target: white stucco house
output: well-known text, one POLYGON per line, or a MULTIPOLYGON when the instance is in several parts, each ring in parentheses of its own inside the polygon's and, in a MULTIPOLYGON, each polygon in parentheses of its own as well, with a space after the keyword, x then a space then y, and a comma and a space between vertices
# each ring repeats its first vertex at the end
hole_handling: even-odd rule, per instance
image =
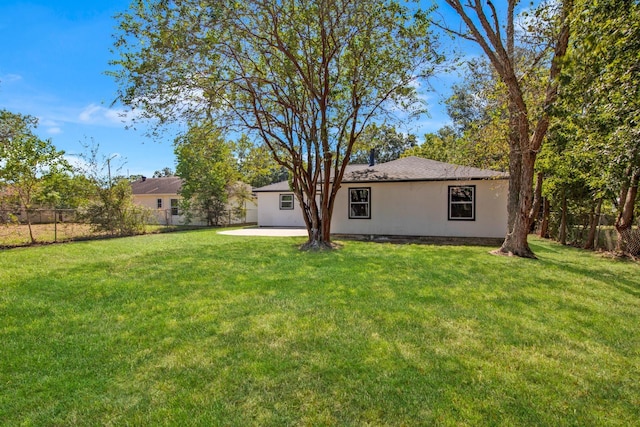
MULTIPOLYGON (((332 233, 343 235, 385 236, 406 236, 480 238, 504 238, 507 228, 508 174, 494 171, 456 165, 415 157, 409 157, 375 165, 350 165, 345 173, 335 204, 331 227, 332 233)), ((258 225, 264 227, 305 227, 300 207, 287 181, 254 189, 258 200, 258 225)))
MULTIPOLYGON (((181 197, 179 194, 182 184, 182 180, 180 177, 172 176, 171 177, 151 178, 141 177, 143 178, 131 183, 132 193, 134 203, 149 209, 154 213, 155 220, 158 224, 169 225, 179 225, 185 223, 186 217, 179 207, 181 197)), ((257 208, 255 200, 244 201, 245 214, 245 218, 238 218, 231 215, 228 221, 223 221, 224 224, 257 223, 257 208)), ((191 220, 191 224, 198 225, 206 225, 206 220, 195 217, 191 220)), ((235 202, 233 199, 227 204, 230 212, 235 202)))

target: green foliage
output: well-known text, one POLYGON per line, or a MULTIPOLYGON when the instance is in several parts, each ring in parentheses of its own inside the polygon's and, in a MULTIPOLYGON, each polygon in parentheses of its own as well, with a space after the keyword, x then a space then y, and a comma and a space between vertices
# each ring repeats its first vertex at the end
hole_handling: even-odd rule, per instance
POLYGON ((164 168, 160 170, 156 170, 153 175, 153 178, 168 177, 174 176, 174 171, 169 167, 164 167, 164 168))
POLYGON ((93 141, 84 145, 86 152, 81 155, 85 166, 83 170, 79 170, 78 184, 83 185, 88 199, 80 203, 79 218, 90 224, 94 231, 107 233, 113 236, 139 234, 145 231, 146 225, 150 222, 151 214, 148 210, 134 204, 129 179, 124 177, 112 177, 112 171, 115 176, 122 167, 111 163, 119 156, 115 155, 108 156, 100 154, 100 145, 93 141))
POLYGON ((629 166, 640 170, 640 131, 637 125, 640 121, 640 77, 637 53, 640 49, 640 5, 636 2, 612 0, 601 2, 586 0, 580 2, 579 12, 574 16, 575 24, 573 28, 575 39, 568 54, 567 71, 564 76, 563 103, 560 113, 564 125, 575 133, 575 137, 571 142, 576 152, 583 152, 593 171, 592 178, 595 187, 609 186, 616 194, 624 181, 628 184, 630 177, 627 172, 629 166))
POLYGON ((369 161, 370 150, 375 150, 375 159, 376 163, 385 163, 400 158, 403 153, 408 150, 417 145, 416 139, 415 135, 404 135, 396 131, 395 127, 384 125, 371 124, 365 128, 359 139, 358 143, 354 145, 353 152, 351 156, 351 163, 360 164, 367 164, 369 161))
POLYGON ((637 184, 640 174, 640 133, 637 124, 640 119, 640 74, 637 69, 640 49, 640 5, 636 2, 611 0, 603 1, 582 0, 578 2, 572 20, 572 42, 567 53, 560 95, 561 102, 555 110, 556 120, 548 147, 542 151, 540 169, 547 176, 545 192, 549 198, 556 201, 567 196, 573 214, 590 211, 602 199, 609 200, 603 213, 618 214, 617 226, 631 228, 634 208, 638 210, 638 200, 626 199, 626 189, 637 184))
POLYGON ((144 233, 146 226, 150 221, 152 214, 145 208, 134 204, 131 192, 131 186, 128 180, 121 179, 111 186, 103 187, 97 186, 90 202, 80 210, 80 219, 90 224, 95 232, 106 232, 113 236, 126 236, 144 233))
POLYGON ((235 168, 230 145, 225 139, 220 129, 208 124, 204 124, 196 126, 192 126, 186 134, 176 139, 175 144, 175 152, 177 159, 176 174, 184 180, 180 192, 182 199, 182 206, 188 221, 192 219, 192 215, 196 212, 203 216, 210 226, 219 225, 227 209, 227 203, 233 187, 238 178, 238 173, 235 168))
POLYGON ((490 256, 486 247, 403 245, 345 242, 338 252, 301 253, 295 249, 302 238, 243 238, 203 230, 50 246, 0 252, 0 380, 0 425, 176 425, 195 426, 374 425, 378 426, 467 425, 560 426, 633 426, 640 417, 640 346, 639 265, 532 239, 539 261, 490 256))
MULTIPOLYGON (((46 192, 44 182, 55 180, 56 175, 62 174, 70 171, 70 166, 64 158, 64 151, 58 151, 50 141, 38 138, 32 131, 38 123, 35 118, 12 113, 5 110, 0 110, 0 186, 10 187, 9 195, 15 198, 26 213, 29 226, 31 226, 30 214, 34 201, 45 199, 51 195, 46 192)), ((32 243, 36 241, 31 232, 32 243)))
POLYGON ((23 137, 25 133, 31 133, 30 129, 36 128, 38 121, 36 117, 14 113, 4 109, 0 110, 0 111, 0 148, 8 148, 10 145, 12 140, 23 137))
POLYGON ((268 148, 263 145, 257 145, 244 134, 238 140, 233 143, 233 153, 237 160, 238 170, 242 181, 247 183, 256 188, 288 179, 289 175, 287 170, 276 162, 268 148))
POLYGON ((410 148, 403 153, 402 157, 412 156, 422 157, 438 161, 456 164, 466 164, 468 160, 465 156, 460 156, 461 152, 458 148, 459 137, 455 129, 449 126, 445 126, 434 133, 425 134, 422 144, 410 148))
POLYGON ((56 174, 43 177, 41 194, 35 200, 42 206, 47 206, 51 208, 66 209, 76 209, 87 204, 95 193, 95 188, 96 184, 86 176, 79 174, 56 174))

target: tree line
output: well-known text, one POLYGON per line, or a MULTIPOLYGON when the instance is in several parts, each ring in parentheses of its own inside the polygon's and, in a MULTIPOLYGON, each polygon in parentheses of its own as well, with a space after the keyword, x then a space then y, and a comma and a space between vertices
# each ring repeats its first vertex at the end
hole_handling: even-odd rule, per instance
MULTIPOLYGON (((141 233, 151 220, 151 212, 133 202, 131 182, 144 178, 140 175, 125 176, 121 172, 122 166, 114 156, 110 157, 100 152, 100 146, 92 141, 78 142, 84 149, 73 164, 63 150, 58 150, 50 139, 43 139, 36 135, 37 121, 35 117, 0 109, 0 223, 17 222, 22 215, 28 227, 31 243, 37 243, 31 227, 34 212, 44 209, 77 211, 76 220, 90 224, 94 231, 121 236, 141 233)), ((192 128, 174 141, 177 162, 175 172, 170 166, 155 171, 153 176, 158 178, 178 175, 184 180, 180 193, 187 221, 192 219, 191 212, 196 211, 205 216, 209 225, 218 225, 222 216, 227 210, 230 196, 240 201, 251 197, 245 186, 236 184, 241 181, 259 187, 288 177, 263 149, 256 147, 244 136, 237 141, 225 139, 220 130, 201 126, 192 128)))

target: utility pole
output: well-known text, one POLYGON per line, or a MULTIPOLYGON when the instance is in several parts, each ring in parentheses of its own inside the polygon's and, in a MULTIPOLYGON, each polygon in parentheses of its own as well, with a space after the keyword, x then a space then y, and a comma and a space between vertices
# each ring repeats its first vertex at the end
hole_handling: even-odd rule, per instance
POLYGON ((108 180, 109 188, 112 188, 112 182, 111 175, 110 162, 111 160, 118 156, 118 154, 116 153, 106 160, 107 165, 108 169, 108 180))

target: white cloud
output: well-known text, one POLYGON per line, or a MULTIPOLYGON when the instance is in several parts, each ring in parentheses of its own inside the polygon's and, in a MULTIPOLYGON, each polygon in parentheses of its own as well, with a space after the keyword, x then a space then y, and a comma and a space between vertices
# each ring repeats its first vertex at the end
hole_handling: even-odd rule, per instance
POLYGON ((60 124, 56 121, 48 119, 44 119, 46 120, 40 120, 39 124, 43 126, 45 128, 45 132, 51 135, 57 135, 62 133, 63 132, 60 124))
POLYGON ((5 74, 7 75, 0 76, 0 82, 5 83, 9 83, 16 82, 22 80, 22 76, 17 74, 5 74))
POLYGON ((65 154, 64 157, 71 166, 76 169, 80 170, 85 171, 89 169, 89 164, 81 157, 77 155, 69 154, 65 154))
POLYGON ((78 114, 77 119, 81 123, 88 124, 112 126, 114 125, 121 126, 124 124, 130 123, 139 115, 129 110, 121 109, 108 108, 92 103, 87 106, 78 114))
POLYGON ((57 135, 62 133, 62 129, 59 127, 49 127, 51 128, 47 128, 46 131, 47 133, 53 135, 57 135))

